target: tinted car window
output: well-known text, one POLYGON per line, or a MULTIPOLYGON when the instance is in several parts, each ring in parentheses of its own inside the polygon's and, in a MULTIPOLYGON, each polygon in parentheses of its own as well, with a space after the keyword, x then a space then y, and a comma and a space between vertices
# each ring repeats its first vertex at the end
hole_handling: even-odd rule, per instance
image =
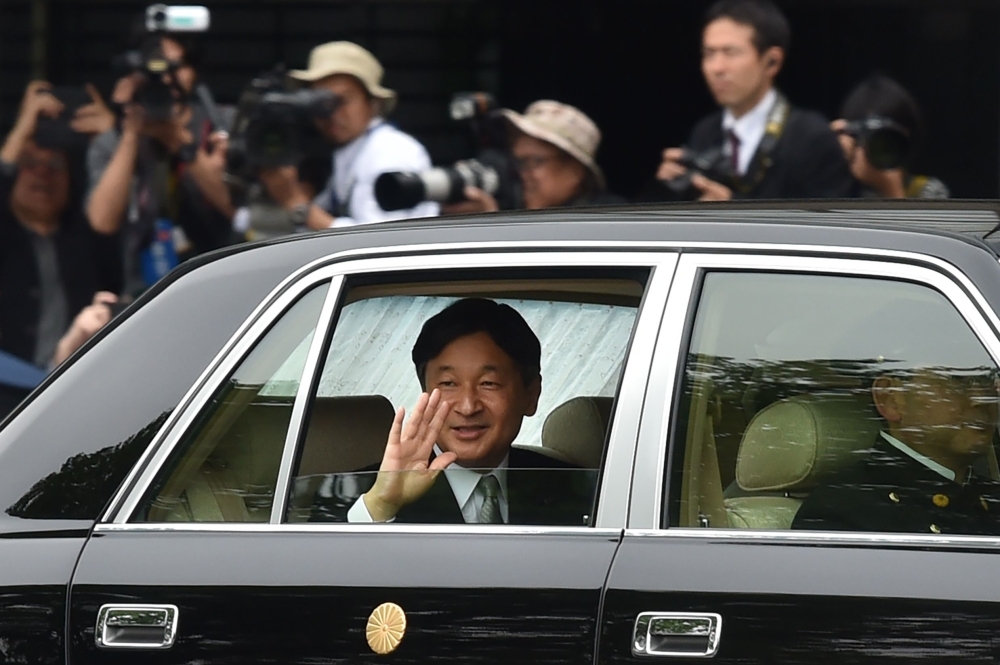
POLYGON ((186 522, 265 522, 269 519, 282 452, 291 415, 292 402, 305 365, 306 357, 327 289, 325 284, 313 288, 292 305, 259 341, 212 398, 176 448, 141 503, 134 521, 147 522, 179 521, 186 522))
POLYGON ((772 529, 807 529, 925 533, 1000 534, 1000 497, 995 447, 997 423, 997 367, 955 307, 939 291, 902 281, 815 275, 716 273, 705 276, 684 369, 670 518, 671 525, 772 529))

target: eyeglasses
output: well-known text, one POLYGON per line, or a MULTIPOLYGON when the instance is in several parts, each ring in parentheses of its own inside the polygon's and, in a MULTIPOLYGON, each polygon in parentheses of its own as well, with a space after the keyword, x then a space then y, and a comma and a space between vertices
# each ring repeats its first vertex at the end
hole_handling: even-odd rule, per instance
POLYGON ((57 154, 47 158, 32 156, 21 157, 17 162, 18 168, 27 170, 39 168, 47 168, 56 172, 63 172, 67 170, 68 166, 65 157, 57 154))

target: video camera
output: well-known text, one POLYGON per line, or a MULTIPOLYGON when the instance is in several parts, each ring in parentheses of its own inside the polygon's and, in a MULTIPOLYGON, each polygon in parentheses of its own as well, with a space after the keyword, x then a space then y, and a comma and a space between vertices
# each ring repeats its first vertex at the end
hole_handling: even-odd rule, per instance
POLYGON ((911 141, 910 132, 903 126, 891 119, 883 116, 870 115, 860 120, 849 121, 841 132, 854 138, 857 144, 864 148, 868 162, 875 168, 881 170, 895 169, 904 165, 911 153, 911 141))
POLYGON ((453 121, 467 124, 477 152, 475 158, 459 161, 449 167, 436 167, 420 172, 389 172, 381 174, 376 180, 374 190, 376 199, 382 209, 388 211, 412 208, 424 201, 453 203, 465 200, 464 191, 467 186, 477 187, 494 196, 501 209, 513 209, 521 204, 521 182, 509 150, 505 123, 493 97, 486 93, 459 93, 453 97, 450 106, 450 115, 453 121))
POLYGON ((327 151, 328 147, 316 128, 313 120, 326 117, 335 112, 342 100, 330 91, 321 89, 301 89, 293 90, 288 87, 285 67, 279 65, 252 80, 240 95, 236 115, 230 135, 227 159, 227 172, 233 184, 245 186, 255 178, 258 169, 297 165, 317 147, 327 151))
POLYGON ((147 35, 139 47, 114 57, 111 65, 119 75, 138 74, 141 81, 131 101, 142 106, 149 118, 159 120, 170 119, 174 103, 186 100, 188 95, 180 86, 176 78, 176 70, 183 64, 168 60, 163 54, 161 46, 161 36, 166 33, 194 33, 207 31, 211 22, 208 8, 201 6, 170 6, 163 4, 147 6, 144 25, 147 35))

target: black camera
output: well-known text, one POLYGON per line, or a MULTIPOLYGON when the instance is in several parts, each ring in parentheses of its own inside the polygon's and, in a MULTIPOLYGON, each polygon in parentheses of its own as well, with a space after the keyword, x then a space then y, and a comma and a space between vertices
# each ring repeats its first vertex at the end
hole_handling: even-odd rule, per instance
POLYGON ((667 188, 679 196, 694 195, 696 191, 691 182, 692 175, 698 173, 713 181, 728 185, 735 179, 735 173, 730 159, 721 148, 713 148, 700 152, 685 148, 679 163, 688 169, 686 173, 666 181, 667 188))
POLYGON ((280 66, 252 80, 240 96, 229 142, 227 172, 251 177, 257 169, 296 165, 306 156, 310 147, 320 140, 314 121, 328 116, 335 112, 342 100, 333 93, 322 89, 307 89, 291 90, 287 87, 285 69, 280 66))
POLYGON ((860 120, 849 121, 842 132, 854 138, 858 145, 864 148, 869 163, 875 168, 881 170, 895 169, 904 165, 910 155, 911 147, 910 133, 906 128, 887 117, 872 115, 860 120))
POLYGON ((383 210, 390 211, 412 208, 424 201, 451 203, 465 200, 464 189, 468 186, 476 187, 494 196, 501 209, 513 209, 521 205, 521 183, 509 150, 505 122, 492 96, 485 93, 459 93, 451 99, 450 116, 454 121, 467 124, 474 143, 475 158, 459 161, 448 167, 435 167, 422 172, 389 172, 381 174, 376 180, 374 190, 376 199, 383 210))

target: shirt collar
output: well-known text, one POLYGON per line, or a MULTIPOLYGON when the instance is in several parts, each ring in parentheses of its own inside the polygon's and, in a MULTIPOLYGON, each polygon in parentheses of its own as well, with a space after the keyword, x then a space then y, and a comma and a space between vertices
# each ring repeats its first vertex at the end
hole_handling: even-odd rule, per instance
MULTIPOLYGON (((446 468, 445 475, 460 507, 465 506, 475 490, 484 474, 453 463, 446 468)), ((492 475, 496 477, 500 485, 501 499, 506 502, 507 496, 506 480, 509 454, 498 466, 485 475, 492 475)), ((433 449, 436 457, 443 452, 436 443, 433 449)))
POLYGON ((745 114, 737 119, 729 108, 725 109, 723 116, 723 129, 733 131, 742 141, 746 141, 749 135, 758 132, 762 134, 766 127, 768 116, 777 99, 777 92, 772 88, 765 95, 758 104, 745 114))
POLYGON ((921 464, 952 481, 956 480, 956 473, 915 450, 883 431, 881 435, 889 444, 921 464))

